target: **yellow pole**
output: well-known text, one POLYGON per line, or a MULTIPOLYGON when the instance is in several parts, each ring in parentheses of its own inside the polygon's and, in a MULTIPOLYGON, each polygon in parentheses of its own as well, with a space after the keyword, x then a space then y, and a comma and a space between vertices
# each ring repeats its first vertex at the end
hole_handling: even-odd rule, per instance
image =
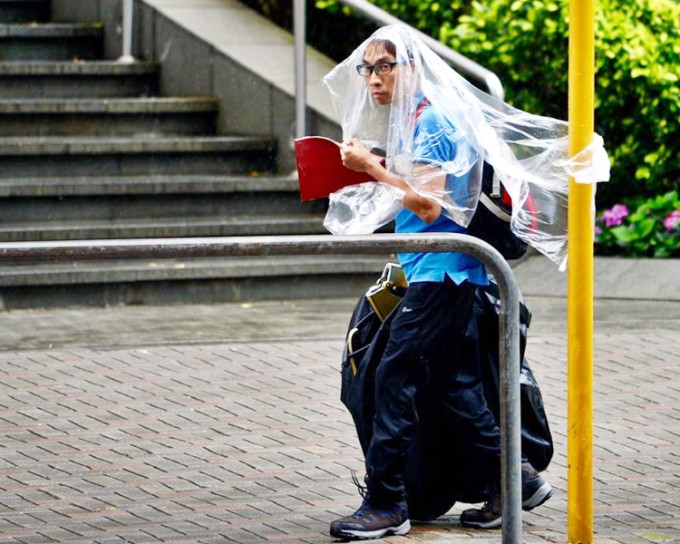
MULTIPOLYGON (((594 190, 591 184, 579 184, 570 179, 568 217, 568 413, 568 519, 568 543, 593 543, 593 468, 592 464, 593 438, 593 256, 594 228, 592 212, 594 190)), ((594 129, 594 0, 570 0, 569 45, 569 137, 570 157, 580 151, 592 141, 594 129)))

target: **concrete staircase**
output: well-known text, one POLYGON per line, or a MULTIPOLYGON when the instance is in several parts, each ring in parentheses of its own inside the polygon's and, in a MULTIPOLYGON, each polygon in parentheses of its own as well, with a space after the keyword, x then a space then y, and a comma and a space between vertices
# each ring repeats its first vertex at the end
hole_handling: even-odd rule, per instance
MULTIPOLYGON (((159 66, 151 62, 120 63, 101 59, 104 30, 100 24, 50 24, 48 0, 0 0, 0 134, 0 241, 253 235, 321 234, 325 202, 300 204, 295 177, 275 174, 276 142, 260 137, 217 134, 217 116, 222 106, 214 97, 158 97, 159 66)), ((154 260, 115 262, 61 262, 26 264, 0 263, 0 292, 5 309, 82 305, 151 304, 337 296, 354 296, 375 279, 386 259, 351 256, 252 259, 154 260)))

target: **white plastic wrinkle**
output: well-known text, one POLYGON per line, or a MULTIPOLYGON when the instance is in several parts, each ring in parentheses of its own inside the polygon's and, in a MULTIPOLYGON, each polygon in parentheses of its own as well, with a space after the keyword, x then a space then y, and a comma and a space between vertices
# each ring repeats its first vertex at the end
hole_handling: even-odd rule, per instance
POLYGON ((604 146, 603 138, 598 134, 594 134, 592 142, 581 151, 566 161, 558 161, 558 165, 564 168, 568 175, 574 178, 575 183, 592 184, 609 181, 610 177, 610 161, 604 146))
MULTIPOLYGON (((567 211, 569 175, 581 183, 595 183, 609 178, 609 162, 601 137, 596 134, 591 145, 571 159, 568 153, 568 126, 565 121, 527 113, 496 99, 474 87, 425 45, 413 30, 403 25, 391 25, 379 29, 324 78, 340 120, 345 141, 356 138, 385 155, 388 171, 401 177, 417 192, 438 202, 447 216, 462 226, 467 226, 477 206, 481 185, 482 162, 489 162, 513 199, 511 227, 519 237, 558 264, 564 265, 567 251, 567 211), (386 106, 379 105, 370 95, 365 80, 356 71, 367 47, 373 40, 386 40, 395 45, 397 62, 392 103, 386 106), (443 146, 451 151, 449 161, 425 164, 416 160, 428 146, 443 146), (418 107, 424 97, 429 101, 430 131, 415 130, 418 107)), ((400 210, 403 196, 394 188, 384 184, 367 183, 343 189, 332 195, 324 226, 334 234, 370 233, 392 220, 400 210)))
POLYGON ((333 234, 349 235, 354 234, 368 234, 374 232, 391 221, 402 208, 404 191, 384 183, 372 182, 360 183, 362 184, 348 186, 330 195, 329 200, 329 207, 324 222, 324 227, 333 234))

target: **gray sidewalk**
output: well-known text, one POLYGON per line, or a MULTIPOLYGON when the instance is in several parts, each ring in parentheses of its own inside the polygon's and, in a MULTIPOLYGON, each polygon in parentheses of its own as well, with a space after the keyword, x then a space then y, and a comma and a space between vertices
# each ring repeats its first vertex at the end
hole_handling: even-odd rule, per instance
MULTIPOLYGON (((356 509, 360 500, 349 477, 352 469, 362 474, 362 461, 351 419, 339 400, 339 369, 343 337, 354 300, 311 301, 201 306, 141 307, 0 313, 0 543, 49 543, 179 542, 183 543, 334 542, 327 534, 329 522, 356 509)), ((625 261, 613 259, 596 261, 595 346, 595 543, 680 542, 680 386, 680 261, 625 261)), ((545 506, 524 515, 524 541, 529 542, 567 542, 566 419, 566 279, 544 258, 532 258, 516 266, 516 276, 533 315, 527 354, 543 393, 557 451, 546 475, 557 491, 545 506)), ((462 503, 434 524, 415 525, 408 537, 392 537, 385 542, 501 542, 501 531, 469 531, 458 524, 462 503)))

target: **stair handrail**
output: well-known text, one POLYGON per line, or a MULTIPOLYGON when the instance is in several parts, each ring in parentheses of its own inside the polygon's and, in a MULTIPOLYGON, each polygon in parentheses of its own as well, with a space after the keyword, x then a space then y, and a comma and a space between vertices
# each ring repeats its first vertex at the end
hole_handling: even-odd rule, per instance
MULTIPOLYGON (((436 53, 457 70, 461 72, 493 97, 504 101, 504 89, 499 77, 495 73, 452 49, 435 39, 418 30, 414 29, 423 41, 436 53)), ((306 135, 306 53, 305 21, 306 15, 305 0, 294 0, 294 23, 293 27, 295 42, 296 105, 296 120, 295 131, 298 138, 306 135)), ((336 0, 341 4, 345 5, 380 25, 407 24, 399 19, 365 0, 336 0)))

